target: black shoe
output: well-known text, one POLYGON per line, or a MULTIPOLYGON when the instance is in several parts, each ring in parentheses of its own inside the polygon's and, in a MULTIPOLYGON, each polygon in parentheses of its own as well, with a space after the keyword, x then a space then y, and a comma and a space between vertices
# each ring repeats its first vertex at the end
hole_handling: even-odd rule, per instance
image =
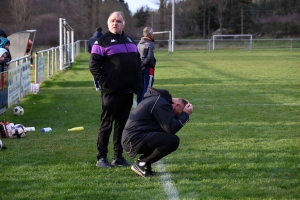
POLYGON ((146 167, 146 174, 149 176, 155 176, 156 174, 152 169, 152 168, 151 164, 147 164, 146 167))
POLYGON ((146 163, 144 162, 140 162, 140 160, 137 160, 131 167, 132 170, 139 175, 145 178, 149 176, 147 172, 146 165, 146 163))
POLYGON ((101 158, 97 161, 96 166, 104 168, 111 168, 111 166, 108 161, 107 158, 101 158))
POLYGON ((111 165, 116 166, 130 166, 130 163, 129 163, 122 157, 118 158, 114 158, 112 162, 111 161, 111 165))
POLYGON ((2 148, 0 148, 0 150, 3 149, 3 150, 8 148, 6 146, 2 146, 2 148))

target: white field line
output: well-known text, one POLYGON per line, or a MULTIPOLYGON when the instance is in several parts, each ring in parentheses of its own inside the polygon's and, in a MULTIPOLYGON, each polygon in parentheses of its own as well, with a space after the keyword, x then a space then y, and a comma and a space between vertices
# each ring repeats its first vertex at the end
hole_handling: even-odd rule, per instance
POLYGON ((300 106, 300 103, 272 103, 274 104, 270 103, 271 104, 265 103, 258 104, 252 103, 246 103, 244 104, 210 104, 200 106, 202 105, 199 106, 201 107, 259 107, 276 106, 300 106))
POLYGON ((268 56, 279 57, 289 58, 294 59, 300 59, 299 57, 294 57, 284 56, 280 56, 266 53, 261 53, 268 56))
POLYGON ((174 184, 173 185, 171 174, 166 171, 166 168, 163 162, 161 160, 155 163, 157 173, 158 172, 160 172, 160 180, 163 187, 168 197, 168 200, 180 200, 178 194, 178 192, 174 184))
MULTIPOLYGON (((171 174, 167 172, 166 168, 163 162, 161 160, 153 164, 156 166, 157 172, 160 172, 160 180, 162 187, 163 185, 164 190, 168 197, 168 200, 180 200, 178 194, 178 192, 175 186, 172 181, 171 174)), ((136 99, 134 97, 133 102, 133 107, 134 109, 137 105, 136 99)))
POLYGON ((291 121, 267 122, 253 122, 249 121, 241 122, 233 122, 230 121, 226 122, 207 122, 209 123, 203 122, 189 122, 189 124, 193 124, 197 126, 199 125, 202 126, 213 126, 211 125, 218 126, 230 126, 234 125, 251 126, 291 126, 300 125, 300 122, 295 121, 291 121))

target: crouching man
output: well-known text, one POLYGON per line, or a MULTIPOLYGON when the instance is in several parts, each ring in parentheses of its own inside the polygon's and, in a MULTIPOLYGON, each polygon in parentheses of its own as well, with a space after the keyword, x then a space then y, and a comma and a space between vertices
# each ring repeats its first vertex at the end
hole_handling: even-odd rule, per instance
POLYGON ((151 165, 174 151, 178 148, 180 140, 176 134, 189 120, 189 115, 191 115, 193 111, 193 106, 186 100, 182 98, 172 98, 171 94, 166 90, 162 89, 149 88, 145 94, 144 99, 141 103, 140 102, 129 117, 125 126, 122 136, 122 145, 124 149, 129 155, 131 158, 135 158, 137 154, 142 154, 131 167, 134 172, 143 177, 146 177, 155 175, 152 169, 151 165))

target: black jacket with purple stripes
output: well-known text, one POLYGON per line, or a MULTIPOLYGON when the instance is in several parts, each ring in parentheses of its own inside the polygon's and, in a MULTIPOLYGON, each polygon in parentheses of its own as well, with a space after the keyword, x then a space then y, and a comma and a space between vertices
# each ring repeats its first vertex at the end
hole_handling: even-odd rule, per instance
POLYGON ((117 93, 121 94, 132 93, 138 93, 140 87, 141 75, 141 61, 139 53, 136 45, 133 39, 132 39, 127 35, 123 33, 121 34, 114 34, 108 31, 104 35, 97 39, 92 48, 89 64, 89 69, 93 76, 97 78, 103 92, 106 93, 117 93))

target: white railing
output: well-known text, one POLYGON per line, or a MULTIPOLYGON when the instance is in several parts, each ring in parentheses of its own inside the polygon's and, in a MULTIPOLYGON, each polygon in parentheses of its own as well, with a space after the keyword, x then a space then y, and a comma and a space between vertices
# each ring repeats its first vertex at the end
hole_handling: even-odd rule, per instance
MULTIPOLYGON (((66 54, 65 52, 60 50, 62 49, 66 50, 67 48, 63 46, 62 47, 58 46, 36 52, 34 62, 35 69, 33 70, 34 74, 34 77, 32 77, 31 65, 30 60, 30 56, 28 55, 18 58, 12 60, 8 63, 8 67, 5 72, 0 73, 0 100, 2 103, 0 107, 0 114, 6 112, 9 107, 16 103, 18 103, 21 98, 30 93, 37 93, 32 85, 40 84, 44 81, 49 78, 56 73, 65 69, 60 70, 61 58, 60 53, 66 54)), ((81 43, 84 42, 85 53, 86 51, 86 41, 81 41, 79 40, 70 46, 74 46, 72 55, 72 59, 74 62, 75 57, 79 55, 81 47, 81 43)))

